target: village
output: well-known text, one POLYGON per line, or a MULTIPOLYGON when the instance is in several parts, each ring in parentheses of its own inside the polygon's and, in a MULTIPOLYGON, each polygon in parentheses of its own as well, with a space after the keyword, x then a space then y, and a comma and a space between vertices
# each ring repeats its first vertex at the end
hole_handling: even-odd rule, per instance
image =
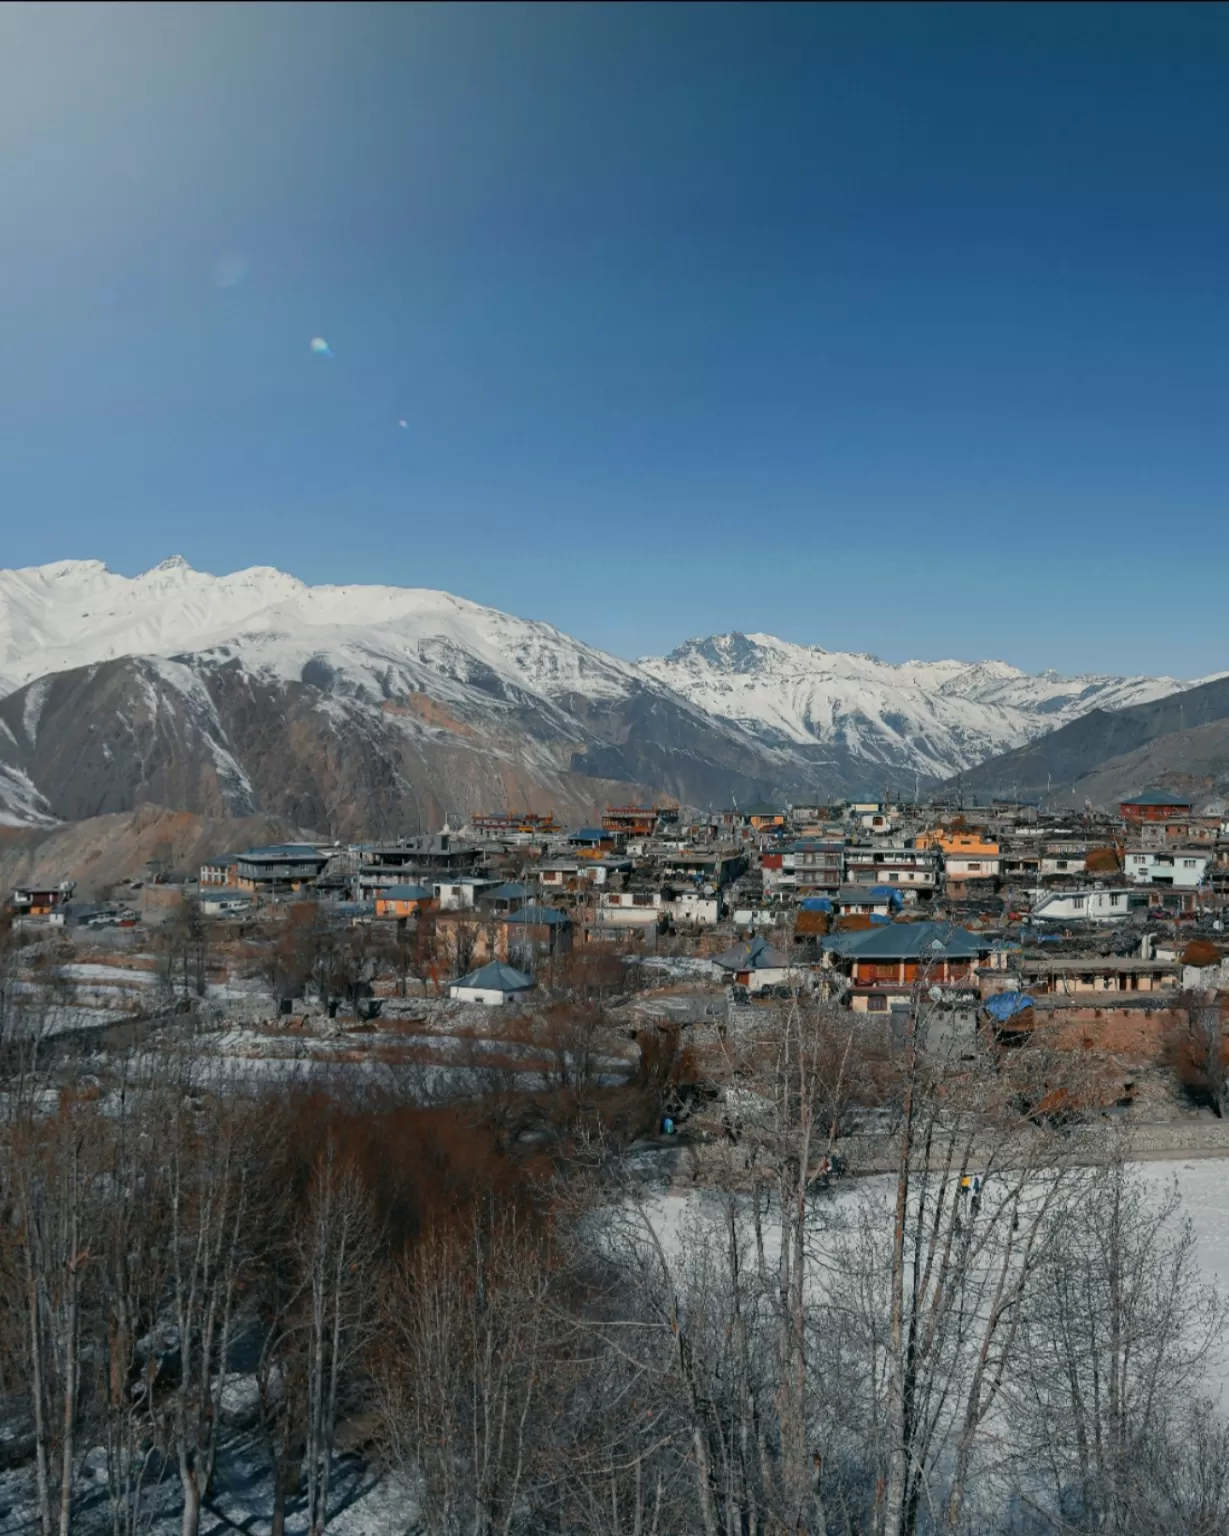
MULTIPOLYGON (((398 1058, 432 1074, 433 1092, 474 1092, 474 1052, 520 1071, 527 1087, 542 1064, 541 1020, 598 997, 607 1016, 630 1026, 605 1032, 602 1061, 609 1082, 634 1077, 645 1024, 680 1030, 685 1061, 703 1062, 704 1045, 770 1011, 800 1005, 843 1009, 902 1031, 919 1007, 940 1020, 947 1050, 976 1052, 979 1040, 1003 1049, 1041 1029, 1050 1045, 1099 1063, 1082 1113, 1122 1118, 1164 1146, 1220 1146, 1225 1095, 1219 1049, 1205 1038, 1227 980, 1223 920, 1229 884, 1229 823, 1223 805, 1153 789, 1120 803, 1115 814, 1060 814, 1005 800, 979 806, 860 800, 830 805, 752 805, 698 815, 674 805, 608 806, 593 826, 565 828, 548 812, 477 814, 433 834, 345 846, 317 841, 219 852, 192 871, 164 865, 87 901, 72 879, 13 890, 10 908, 17 966, 32 1001, 55 980, 57 1034, 113 1026, 180 1008, 209 1016, 214 1038, 242 1056, 374 1069, 398 1058), (457 1037, 469 1040, 464 1070, 458 1064, 457 1037), (368 1061, 353 1035, 369 1036, 368 1061)), ((689 1083, 671 1081, 656 1127, 681 1132, 689 1083)), ((703 1141, 702 1114, 688 1131, 703 1141)))

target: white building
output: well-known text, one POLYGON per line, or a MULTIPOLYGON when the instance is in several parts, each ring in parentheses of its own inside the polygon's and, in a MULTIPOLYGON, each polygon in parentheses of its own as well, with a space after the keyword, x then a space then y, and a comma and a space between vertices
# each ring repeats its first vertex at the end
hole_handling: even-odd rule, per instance
POLYGON ((998 877, 1002 868, 1000 854, 966 850, 949 852, 944 855, 944 869, 947 880, 965 880, 998 877))
POLYGON ((660 892, 602 892, 597 897, 597 916, 599 926, 607 928, 627 928, 646 930, 657 927, 663 908, 663 900, 660 892))
POLYGON ((743 986, 750 992, 759 992, 778 985, 798 986, 802 981, 802 973, 792 965, 789 957, 773 947, 761 936, 740 942, 724 954, 714 957, 712 962, 715 978, 743 986))
POLYGON ((1039 863, 1039 872, 1040 876, 1071 875, 1085 872, 1087 865, 1087 853, 1085 849, 1059 852, 1049 850, 1042 854, 1039 863))
POLYGON ((1188 849, 1166 850, 1158 849, 1130 850, 1125 857, 1125 874, 1136 883, 1187 888, 1195 888, 1202 884, 1212 857, 1210 853, 1188 849))
POLYGON ((887 884, 900 885, 906 900, 914 900, 917 893, 932 893, 938 885, 939 859, 934 850, 892 846, 877 847, 849 847, 844 854, 845 879, 847 883, 871 885, 887 884))
POLYGON ((482 891, 498 884, 499 882, 484 878, 467 876, 432 882, 431 889, 440 911, 473 910, 482 891))
POLYGON ((1029 920, 1033 923, 1075 921, 1114 922, 1125 920, 1129 913, 1131 892, 1123 888, 1092 887, 1079 890, 1051 892, 1040 899, 1034 907, 1029 920))
POLYGON ((679 891, 669 908, 676 922, 697 927, 713 927, 720 921, 722 906, 720 894, 695 890, 679 891))
POLYGON ((201 889, 199 897, 199 904, 202 914, 210 916, 222 916, 233 915, 249 910, 253 904, 250 894, 245 891, 225 888, 201 889))

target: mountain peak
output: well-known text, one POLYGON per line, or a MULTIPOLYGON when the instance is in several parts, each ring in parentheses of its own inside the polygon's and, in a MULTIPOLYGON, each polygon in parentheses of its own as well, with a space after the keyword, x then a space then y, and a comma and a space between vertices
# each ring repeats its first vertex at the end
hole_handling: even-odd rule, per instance
POLYGON ((150 575, 191 570, 192 568, 187 560, 181 554, 174 554, 165 559, 149 571, 143 574, 150 575))
POLYGON ((830 651, 786 641, 768 634, 736 632, 690 639, 664 658, 643 658, 642 669, 701 709, 742 727, 773 747, 842 749, 867 762, 940 776, 946 763, 969 767, 996 752, 998 741, 1017 745, 1096 708, 1113 709, 1165 696, 1184 685, 1171 678, 1064 677, 1051 672, 1034 678, 1001 661, 968 662, 956 660, 888 662, 870 653, 830 651))

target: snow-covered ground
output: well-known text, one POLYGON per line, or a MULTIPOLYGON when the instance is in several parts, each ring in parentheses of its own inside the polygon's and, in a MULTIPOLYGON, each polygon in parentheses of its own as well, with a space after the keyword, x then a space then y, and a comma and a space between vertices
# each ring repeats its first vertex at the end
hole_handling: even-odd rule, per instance
POLYGON ((1142 1163, 1138 1166, 1149 1182, 1159 1190, 1170 1181, 1176 1180, 1186 1214, 1192 1222, 1201 1272, 1206 1280, 1215 1281, 1223 1293, 1229 1298, 1229 1160, 1217 1157, 1185 1161, 1159 1161, 1142 1163))

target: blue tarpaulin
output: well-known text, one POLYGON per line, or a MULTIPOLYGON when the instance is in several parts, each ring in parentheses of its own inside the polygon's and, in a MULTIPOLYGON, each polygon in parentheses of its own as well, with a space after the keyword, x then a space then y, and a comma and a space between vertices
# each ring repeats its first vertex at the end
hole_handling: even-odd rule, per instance
POLYGON ((809 897, 804 899, 799 903, 801 910, 832 912, 832 903, 829 897, 809 897))
POLYGON ((1019 992, 1007 992, 989 997, 984 1004, 985 1009, 996 1021, 1003 1023, 1020 1013, 1034 1007, 1034 999, 1029 995, 1019 992))

